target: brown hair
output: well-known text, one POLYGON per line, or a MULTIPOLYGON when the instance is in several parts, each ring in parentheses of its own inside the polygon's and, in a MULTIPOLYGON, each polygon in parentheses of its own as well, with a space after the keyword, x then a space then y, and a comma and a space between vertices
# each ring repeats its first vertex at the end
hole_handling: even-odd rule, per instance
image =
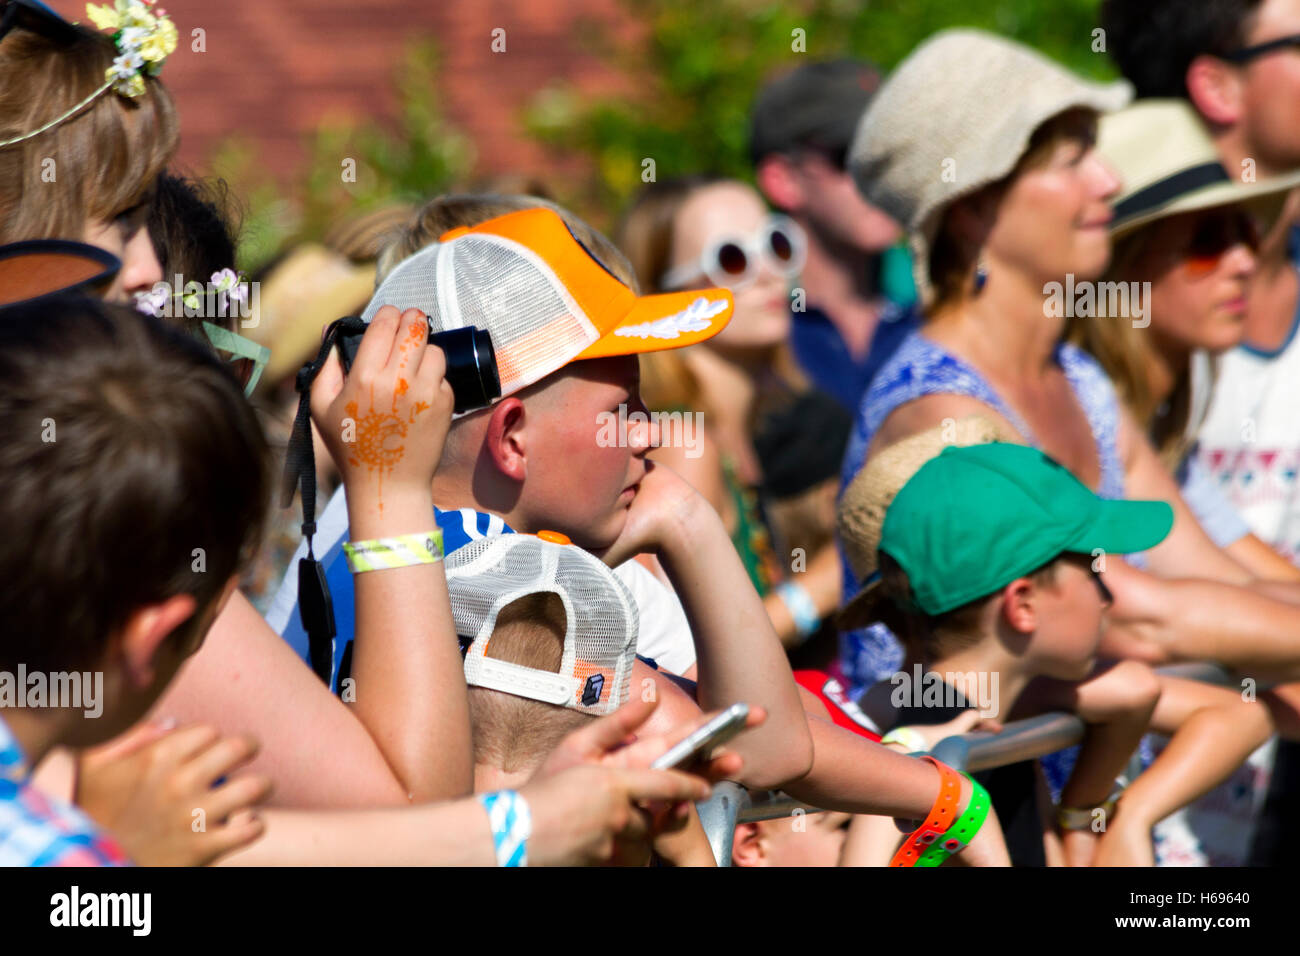
MULTIPOLYGON (((82 238, 89 220, 110 221, 142 201, 178 145, 178 120, 170 96, 157 79, 147 78, 143 95, 130 100, 111 90, 100 95, 85 109, 37 136, 0 149, 0 242, 39 238, 82 238)), ((68 110, 100 87, 118 52, 110 36, 77 25, 72 43, 60 43, 23 28, 11 31, 0 45, 0 141, 29 133, 68 110)))
MULTIPOLYGON (((176 275, 183 277, 185 289, 194 281, 206 289, 212 275, 224 269, 234 269, 236 260, 236 231, 231 219, 233 204, 224 181, 206 182, 182 177, 165 171, 157 179, 150 206, 148 228, 165 282, 173 283, 176 275)), ((203 336, 202 316, 186 314, 186 310, 173 304, 173 320, 195 336, 203 336)), ((209 320, 234 332, 238 314, 232 309, 224 316, 213 315, 209 320)), ((183 290, 175 288, 172 294, 178 294, 183 290)))
MULTIPOLYGON (((1069 340, 1085 349, 1096 359, 1115 386, 1122 401, 1151 440, 1163 463, 1175 472, 1192 444, 1188 434, 1193 434, 1200 423, 1192 423, 1192 379, 1190 366, 1183 367, 1167 400, 1161 401, 1152 389, 1151 372, 1155 359, 1156 343, 1150 329, 1136 328, 1127 317, 1090 318, 1074 316, 1068 321, 1066 333, 1069 340)), ((1156 224, 1152 223, 1116 241, 1106 281, 1118 281, 1132 275, 1148 249, 1156 224)))
MULTIPOLYGON (((908 575, 891 556, 881 550, 879 554, 880 592, 878 607, 880 620, 901 642, 910 660, 930 665, 948 655, 973 645, 980 639, 979 628, 980 618, 988 602, 996 596, 996 592, 978 598, 938 615, 928 615, 916 608, 908 575)), ((1055 585, 1058 557, 1039 568, 1020 577, 1030 578, 1037 586, 1050 587, 1055 585)))
POLYGON ((264 441, 257 420, 231 377, 205 347, 183 332, 129 309, 78 296, 58 296, 6 310, 0 321, 0 521, 12 544, 0 550, 0 615, 5 631, 0 647, 0 668, 23 662, 31 669, 86 670, 102 656, 107 639, 137 610, 176 595, 193 595, 198 611, 174 637, 188 647, 197 638, 196 625, 255 548, 271 488, 264 441))
MULTIPOLYGON (((566 735, 589 719, 589 715, 560 706, 481 687, 469 687, 469 701, 475 762, 510 772, 534 769, 553 750, 566 735)), ((514 600, 500 610, 484 656, 539 670, 558 672, 562 661, 566 624, 566 613, 559 595, 553 592, 538 592, 514 600)))
POLYGON ((1068 110, 1049 119, 1036 128, 1025 150, 1012 172, 1002 179, 954 202, 944 210, 940 225, 931 247, 928 266, 935 297, 930 313, 960 300, 967 290, 979 250, 977 245, 956 234, 949 221, 957 203, 992 199, 996 201, 1021 174, 1045 164, 1061 142, 1067 140, 1083 141, 1090 146, 1095 139, 1097 115, 1094 111, 1080 108, 1068 110))

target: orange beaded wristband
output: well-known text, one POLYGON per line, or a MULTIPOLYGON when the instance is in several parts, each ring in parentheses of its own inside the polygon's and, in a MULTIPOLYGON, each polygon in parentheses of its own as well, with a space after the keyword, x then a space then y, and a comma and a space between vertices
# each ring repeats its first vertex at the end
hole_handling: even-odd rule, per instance
POLYGON ((909 834, 891 861, 890 867, 913 867, 926 849, 952 826, 958 815, 957 811, 961 793, 961 777, 958 772, 927 755, 920 758, 933 764, 939 772, 941 780, 939 793, 926 819, 918 829, 909 834))

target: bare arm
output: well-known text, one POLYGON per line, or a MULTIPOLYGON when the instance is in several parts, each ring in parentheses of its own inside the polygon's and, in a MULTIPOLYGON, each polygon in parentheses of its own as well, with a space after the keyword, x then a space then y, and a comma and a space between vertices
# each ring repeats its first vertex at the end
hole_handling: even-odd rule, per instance
POLYGON ((601 558, 613 566, 642 551, 655 551, 681 601, 696 641, 698 686, 697 699, 705 710, 724 708, 739 701, 762 706, 769 716, 762 726, 744 735, 734 747, 745 761, 744 783, 755 788, 769 788, 806 773, 812 759, 812 746, 790 666, 760 600, 718 516, 707 502, 667 466, 647 461, 648 468, 619 539, 601 558))
MULTIPOLYGON (((823 809, 922 820, 927 816, 938 794, 940 778, 932 764, 893 751, 828 721, 809 715, 808 722, 814 741, 814 766, 804 778, 786 783, 783 789, 796 799, 823 809)), ((985 825, 963 854, 966 863, 977 865, 1008 865, 999 829, 985 825)), ((963 777, 959 812, 964 810, 972 794, 970 782, 963 777)))
MULTIPOLYGON (((431 482, 449 430, 454 399, 441 350, 427 344, 427 323, 419 310, 384 307, 369 325, 346 381, 336 353, 332 353, 312 387, 312 416, 345 481, 352 541, 428 534, 434 526, 431 482)), ((417 803, 466 795, 472 791, 472 761, 467 693, 442 564, 432 563, 355 573, 355 633, 352 693, 345 696, 417 803)))
POLYGON ((1300 608, 1239 587, 1214 581, 1190 579, 1168 580, 1148 574, 1118 561, 1111 561, 1104 576, 1116 599, 1102 647, 1102 654, 1137 658, 1152 663, 1211 660, 1250 676, 1289 680, 1300 677, 1300 608))
POLYGON ((1230 557, 1249 571, 1256 579, 1292 583, 1300 581, 1300 569, 1254 534, 1248 534, 1224 549, 1230 557))
MULTIPOLYGON (((804 588, 813 602, 820 617, 825 617, 834 611, 841 603, 843 584, 839 555, 833 543, 827 545, 815 554, 804 572, 793 575, 792 580, 804 588)), ((773 593, 764 598, 764 605, 775 630, 786 647, 798 646, 797 629, 792 615, 782 599, 777 594, 773 593)))
POLYGON ((1185 503, 1176 483, 1126 409, 1121 411, 1118 442, 1125 469, 1125 497, 1167 501, 1174 509, 1174 523, 1170 534, 1148 554, 1152 570, 1164 578, 1197 577, 1246 586, 1251 580, 1251 573, 1212 542, 1185 503))
POLYGON ((203 723, 218 727, 226 734, 248 734, 258 740, 261 749, 248 769, 270 776, 276 786, 269 801, 272 806, 334 808, 407 804, 409 788, 401 782, 366 729, 349 708, 338 700, 270 627, 240 593, 236 592, 218 617, 197 654, 187 661, 155 708, 155 714, 185 723, 203 723))

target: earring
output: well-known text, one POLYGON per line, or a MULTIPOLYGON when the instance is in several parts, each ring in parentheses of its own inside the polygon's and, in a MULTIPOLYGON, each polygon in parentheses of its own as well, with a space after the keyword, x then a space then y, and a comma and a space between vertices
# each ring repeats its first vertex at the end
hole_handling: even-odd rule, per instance
POLYGON ((977 264, 974 277, 974 291, 977 295, 982 291, 986 284, 988 279, 988 272, 982 254, 977 264))

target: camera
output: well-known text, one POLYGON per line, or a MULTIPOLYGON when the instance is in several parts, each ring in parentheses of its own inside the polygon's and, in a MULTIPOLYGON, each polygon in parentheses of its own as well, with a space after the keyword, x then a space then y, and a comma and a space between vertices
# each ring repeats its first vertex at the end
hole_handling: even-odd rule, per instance
MULTIPOLYGON (((474 327, 437 331, 430 330, 428 342, 441 348, 446 357, 445 378, 453 389, 455 413, 462 413, 486 407, 502 395, 492 339, 488 331, 474 327)), ((349 373, 367 325, 359 317, 339 319, 337 342, 345 374, 349 373)))

